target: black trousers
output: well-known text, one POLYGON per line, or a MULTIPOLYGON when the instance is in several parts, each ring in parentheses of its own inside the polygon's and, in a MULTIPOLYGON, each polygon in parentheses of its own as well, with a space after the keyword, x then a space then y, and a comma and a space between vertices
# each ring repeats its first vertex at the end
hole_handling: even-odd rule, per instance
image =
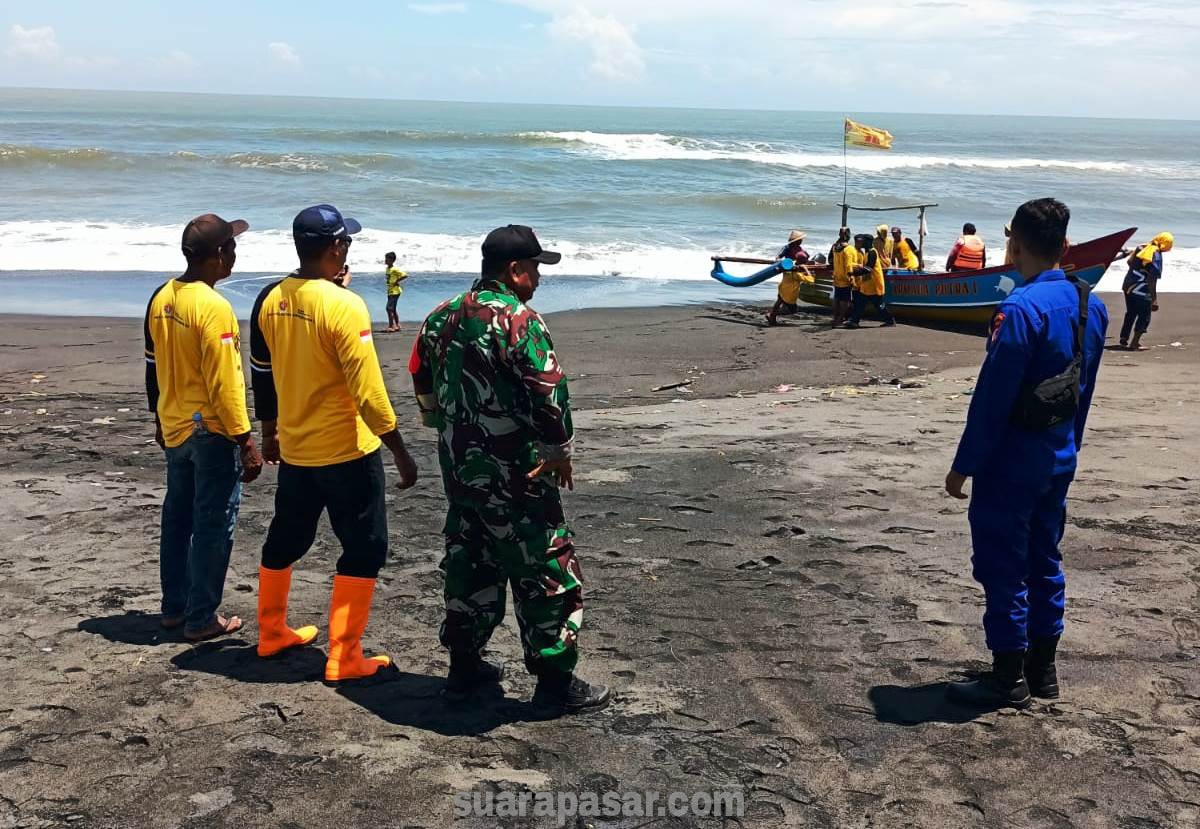
POLYGON ((337 574, 374 579, 386 560, 388 543, 385 497, 385 476, 380 450, 372 454, 343 463, 319 467, 303 467, 280 463, 275 501, 275 510, 262 551, 262 565, 269 569, 285 569, 305 555, 313 543, 321 513, 327 510, 333 531, 344 550, 337 562, 337 574))
POLYGON ((1152 314, 1152 302, 1147 296, 1125 294, 1126 312, 1120 332, 1120 342, 1125 343, 1129 338, 1131 330, 1135 333, 1145 333, 1150 325, 1152 314))
POLYGON ((894 322, 893 317, 887 309, 882 296, 876 295, 868 295, 855 291, 853 298, 853 305, 849 319, 850 323, 858 324, 868 304, 872 305, 880 319, 883 323, 894 322))

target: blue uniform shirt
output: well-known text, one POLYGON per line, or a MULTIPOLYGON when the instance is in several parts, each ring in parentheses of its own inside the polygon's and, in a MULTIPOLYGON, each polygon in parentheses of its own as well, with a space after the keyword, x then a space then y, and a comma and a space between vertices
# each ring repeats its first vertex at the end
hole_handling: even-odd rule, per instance
POLYGON ((1044 480, 1052 475, 1074 472, 1106 335, 1108 315, 1104 302, 1089 294, 1089 317, 1085 333, 1080 402, 1074 422, 1066 422, 1042 431, 1028 431, 1011 424, 1011 414, 1022 386, 1041 382, 1067 368, 1073 356, 1079 308, 1078 291, 1059 269, 1045 271, 1012 292, 993 316, 991 333, 952 470, 970 477, 988 476, 1018 483, 1044 480))

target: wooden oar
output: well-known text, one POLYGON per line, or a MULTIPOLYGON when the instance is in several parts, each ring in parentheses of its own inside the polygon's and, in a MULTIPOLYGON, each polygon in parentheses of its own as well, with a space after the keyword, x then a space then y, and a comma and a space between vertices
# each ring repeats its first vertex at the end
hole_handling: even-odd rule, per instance
POLYGON ((725 256, 712 256, 711 260, 715 262, 723 261, 728 262, 754 264, 774 264, 780 260, 771 259, 725 256))

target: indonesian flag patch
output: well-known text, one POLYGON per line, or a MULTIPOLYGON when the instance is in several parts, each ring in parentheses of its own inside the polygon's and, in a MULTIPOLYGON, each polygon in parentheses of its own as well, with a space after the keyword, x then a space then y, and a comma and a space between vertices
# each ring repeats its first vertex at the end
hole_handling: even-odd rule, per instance
POLYGON ((228 345, 230 346, 235 345, 235 335, 232 333, 223 333, 220 338, 222 345, 228 345))
POLYGON ((369 329, 360 331, 359 336, 361 342, 366 343, 372 341, 372 331, 369 329))

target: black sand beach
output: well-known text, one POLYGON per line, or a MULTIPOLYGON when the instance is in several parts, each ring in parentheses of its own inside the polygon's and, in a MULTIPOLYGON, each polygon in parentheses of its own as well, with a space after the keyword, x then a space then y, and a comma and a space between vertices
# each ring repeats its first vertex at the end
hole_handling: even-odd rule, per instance
MULTIPOLYGON (((984 666, 981 593, 970 577, 966 507, 941 492, 984 346, 978 332, 912 327, 829 332, 826 314, 807 312, 772 330, 762 326, 760 309, 725 307, 578 312, 549 318, 558 350, 572 377, 578 434, 577 490, 565 500, 578 537, 587 601, 581 674, 615 686, 616 699, 608 711, 547 722, 530 706, 512 614, 492 644, 510 663, 505 695, 454 708, 439 697, 447 658, 438 646, 442 496, 431 433, 419 428, 405 368, 413 331, 376 337, 392 397, 423 475, 415 490, 389 495, 392 549, 364 641, 397 661, 397 680, 362 688, 328 688, 320 680, 324 652, 313 648, 267 662, 254 656, 256 568, 274 492, 273 471, 247 487, 223 608, 248 620, 233 639, 193 647, 158 627, 157 525, 164 475, 143 393, 140 320, 0 317, 0 827, 449 826, 456 790, 744 791, 747 814, 740 822, 692 818, 581 820, 578 826, 1178 827, 1200 822, 1200 507, 1196 415, 1200 401, 1200 296, 1168 295, 1140 354, 1107 353, 1070 506, 1064 549, 1068 581, 1067 629, 1061 649, 1062 701, 978 716, 942 702, 942 683, 984 666)), ((290 618, 324 625, 337 543, 324 523, 315 548, 297 568, 290 618)), ((471 818, 454 826, 549 826, 545 821, 471 818)), ((1120 325, 1120 296, 1106 294, 1115 321, 1120 325)))

